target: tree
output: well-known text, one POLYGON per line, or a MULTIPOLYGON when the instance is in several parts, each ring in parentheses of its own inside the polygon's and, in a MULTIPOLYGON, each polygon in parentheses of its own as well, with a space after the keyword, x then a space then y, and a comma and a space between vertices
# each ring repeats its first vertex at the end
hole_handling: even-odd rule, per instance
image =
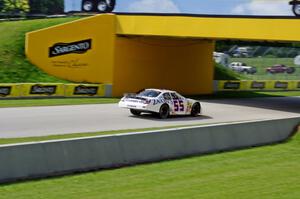
POLYGON ((49 0, 47 1, 48 3, 48 14, 60 14, 64 12, 64 1, 62 0, 49 0))
POLYGON ((8 14, 23 14, 28 12, 29 11, 29 7, 28 0, 4 0, 3 3, 4 3, 3 7, 3 11, 8 14))
POLYGON ((4 6, 4 0, 0 0, 0 13, 2 13, 4 6))
POLYGON ((29 0, 30 9, 30 13, 33 14, 58 14, 63 13, 64 7, 64 0, 29 0))

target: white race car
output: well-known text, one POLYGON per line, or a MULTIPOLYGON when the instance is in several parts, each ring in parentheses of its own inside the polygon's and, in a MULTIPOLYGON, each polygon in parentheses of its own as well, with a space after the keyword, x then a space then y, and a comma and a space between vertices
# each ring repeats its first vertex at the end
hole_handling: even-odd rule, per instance
POLYGON ((201 113, 201 106, 200 102, 192 99, 186 98, 174 91, 157 89, 147 89, 137 94, 125 94, 119 103, 119 107, 124 108, 130 109, 130 112, 134 115, 138 116, 142 113, 156 113, 160 118, 164 119, 171 115, 190 115, 195 117, 201 113))

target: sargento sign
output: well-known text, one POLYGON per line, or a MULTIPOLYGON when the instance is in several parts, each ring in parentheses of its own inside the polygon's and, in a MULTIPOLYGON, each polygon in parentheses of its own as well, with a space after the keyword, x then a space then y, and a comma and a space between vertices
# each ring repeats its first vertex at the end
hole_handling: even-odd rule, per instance
POLYGON ((275 81, 275 86, 273 86, 277 89, 287 89, 288 87, 288 82, 283 82, 277 81, 276 83, 275 81))
POLYGON ((0 96, 5 97, 11 94, 12 87, 10 86, 0 86, 0 96))
POLYGON ((224 85, 224 89, 239 89, 240 87, 240 82, 226 82, 224 85))
POLYGON ((76 86, 74 89, 74 95, 91 95, 89 96, 97 95, 99 87, 97 86, 89 86, 79 85, 81 86, 76 86))
POLYGON ((251 88, 254 89, 264 89, 266 87, 266 83, 264 82, 258 82, 254 81, 253 83, 252 81, 251 88))
POLYGON ((30 90, 30 94, 35 95, 52 95, 56 93, 57 86, 53 85, 33 85, 30 90))
POLYGON ((73 53, 82 54, 86 52, 92 48, 92 39, 88 39, 86 40, 78 41, 70 43, 58 43, 49 48, 49 58, 54 57, 69 54, 73 53))

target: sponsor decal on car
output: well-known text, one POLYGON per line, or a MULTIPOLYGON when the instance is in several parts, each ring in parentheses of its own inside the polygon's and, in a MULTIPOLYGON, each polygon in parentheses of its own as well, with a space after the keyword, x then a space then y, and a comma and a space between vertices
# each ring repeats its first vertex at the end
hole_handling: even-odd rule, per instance
POLYGON ((69 54, 73 53, 82 54, 86 52, 92 48, 92 39, 88 39, 86 40, 78 41, 70 43, 57 43, 53 45, 53 46, 49 48, 49 56, 50 58, 60 56, 69 54))
POLYGON ((11 94, 12 87, 10 86, 1 86, 0 89, 0 95, 1 97, 5 97, 11 94))
POLYGON ((184 110, 184 104, 182 100, 173 100, 174 106, 174 111, 177 112, 183 112, 184 110))
POLYGON ((31 85, 30 94, 33 95, 52 95, 56 93, 57 86, 55 85, 33 85, 32 87, 31 85))
POLYGON ((72 94, 77 95, 87 95, 92 96, 97 95, 99 87, 97 86, 90 86, 78 85, 80 86, 76 86, 74 89, 74 93, 72 94))
POLYGON ((288 82, 283 82, 277 81, 276 83, 275 81, 275 86, 273 86, 277 89, 287 89, 288 87, 288 82))
POLYGON ((193 106, 192 102, 187 101, 189 102, 187 104, 187 108, 186 112, 191 112, 192 108, 192 104, 193 106))
POLYGON ((224 87, 224 89, 239 89, 240 88, 240 84, 242 83, 238 82, 225 82, 224 87))
POLYGON ((154 99, 153 101, 153 105, 162 104, 166 102, 166 100, 164 99, 154 99))
POLYGON ((266 86, 266 82, 257 82, 255 81, 251 83, 251 88, 254 89, 264 89, 266 86))

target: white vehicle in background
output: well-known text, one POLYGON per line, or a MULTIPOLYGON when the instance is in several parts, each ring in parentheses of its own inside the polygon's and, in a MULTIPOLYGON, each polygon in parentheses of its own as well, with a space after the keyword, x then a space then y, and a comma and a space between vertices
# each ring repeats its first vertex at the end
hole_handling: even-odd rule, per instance
POLYGON ((125 94, 119 103, 119 107, 129 109, 133 115, 138 116, 142 113, 154 113, 158 115, 162 119, 168 118, 171 115, 190 115, 196 117, 201 113, 201 106, 200 102, 192 99, 186 98, 174 91, 169 90, 153 89, 147 89, 137 94, 125 94))
POLYGON ((239 58, 242 57, 252 57, 253 53, 253 48, 251 47, 237 47, 233 52, 232 56, 235 57, 239 58))
POLYGON ((225 54, 226 53, 214 52, 213 55, 213 57, 216 63, 220 64, 224 66, 228 67, 229 63, 229 57, 230 59, 229 55, 225 54))
POLYGON ((250 74, 254 74, 258 71, 257 70, 256 68, 251 66, 247 66, 247 64, 240 62, 232 62, 229 66, 231 69, 237 72, 242 73, 250 74))
POLYGON ((65 13, 66 12, 94 12, 105 13, 112 12, 114 9, 115 8, 116 0, 64 0, 65 13))

